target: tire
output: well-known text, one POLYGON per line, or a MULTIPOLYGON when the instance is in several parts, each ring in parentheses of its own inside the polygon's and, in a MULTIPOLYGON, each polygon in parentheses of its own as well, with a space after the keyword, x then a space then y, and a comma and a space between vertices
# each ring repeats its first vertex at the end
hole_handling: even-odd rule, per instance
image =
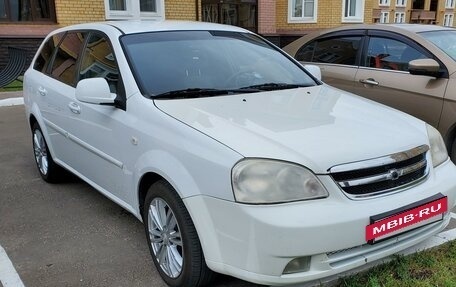
POLYGON ((450 158, 453 163, 456 164, 456 139, 455 139, 452 144, 450 154, 450 158))
POLYGON ((38 170, 41 176, 45 181, 50 183, 54 183, 58 182, 61 178, 63 174, 63 169, 55 163, 49 151, 48 146, 44 137, 41 129, 36 122, 32 127, 32 141, 35 161, 37 165, 38 170))
POLYGON ((176 287, 190 287, 205 286, 211 282, 213 277, 213 272, 207 267, 195 227, 187 210, 183 202, 171 185, 165 181, 161 180, 153 184, 149 189, 145 199, 143 212, 144 216, 144 223, 148 244, 153 261, 161 277, 169 286, 176 287))

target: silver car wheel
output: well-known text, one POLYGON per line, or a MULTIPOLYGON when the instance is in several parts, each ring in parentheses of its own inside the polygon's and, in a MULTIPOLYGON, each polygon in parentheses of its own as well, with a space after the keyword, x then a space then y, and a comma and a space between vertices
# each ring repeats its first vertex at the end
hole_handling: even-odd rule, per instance
POLYGON ((175 216, 168 204, 162 198, 154 198, 150 204, 148 211, 148 227, 151 246, 156 259, 164 273, 171 278, 176 278, 182 273, 183 259, 183 244, 180 229, 175 216))
POLYGON ((49 169, 48 160, 48 153, 45 141, 43 136, 40 130, 36 129, 34 132, 33 138, 33 142, 35 158, 36 161, 39 169, 42 174, 45 175, 48 173, 48 167, 49 169))

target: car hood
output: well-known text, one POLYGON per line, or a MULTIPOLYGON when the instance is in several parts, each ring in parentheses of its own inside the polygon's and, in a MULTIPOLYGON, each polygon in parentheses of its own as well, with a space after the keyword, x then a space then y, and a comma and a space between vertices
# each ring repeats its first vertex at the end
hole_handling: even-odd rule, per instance
POLYGON ((155 104, 159 109, 178 120, 216 140, 246 157, 278 159, 298 163, 320 174, 326 174, 331 166, 379 157, 407 150, 420 145, 429 143, 425 126, 423 122, 396 110, 325 85, 314 87, 246 94, 190 99, 181 99, 155 100, 155 104))

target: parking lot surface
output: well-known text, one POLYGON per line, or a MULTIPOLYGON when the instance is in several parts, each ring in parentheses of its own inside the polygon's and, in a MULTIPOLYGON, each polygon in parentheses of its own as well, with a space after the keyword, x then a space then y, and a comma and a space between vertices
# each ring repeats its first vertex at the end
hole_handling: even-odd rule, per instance
MULTIPOLYGON (((152 286, 157 287, 166 286, 158 275, 150 256, 142 223, 123 209, 77 178, 69 178, 66 182, 58 184, 47 184, 40 177, 33 158, 30 133, 27 125, 23 106, 0 107, 0 245, 5 251, 23 283, 26 287, 79 286, 152 286)), ((247 287, 260 286, 225 276, 219 276, 212 286, 217 287, 247 287)))

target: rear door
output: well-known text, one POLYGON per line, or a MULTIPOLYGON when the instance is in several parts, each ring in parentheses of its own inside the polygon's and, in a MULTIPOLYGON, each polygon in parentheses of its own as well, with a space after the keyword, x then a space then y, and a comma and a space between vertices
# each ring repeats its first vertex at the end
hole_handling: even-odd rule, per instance
POLYGON ((55 160, 60 163, 69 163, 68 154, 75 152, 75 147, 68 144, 67 132, 64 127, 69 123, 67 115, 67 105, 70 98, 74 96, 74 89, 76 74, 76 69, 78 57, 84 41, 84 33, 77 32, 55 34, 45 43, 36 60, 34 66, 33 73, 29 79, 33 82, 30 86, 34 89, 33 93, 40 110, 42 119, 41 128, 45 130, 49 147, 55 160))
POLYGON ((354 80, 360 61, 364 38, 365 30, 351 30, 349 31, 337 32, 322 36, 302 46, 296 53, 295 58, 303 64, 313 64, 318 65, 321 69, 323 81, 328 84, 341 89, 349 91, 353 91, 354 87, 354 80))
POLYGON ((443 104, 443 97, 448 80, 448 73, 445 74, 445 68, 441 62, 443 77, 437 79, 433 77, 412 75, 408 71, 408 64, 411 60, 427 58, 434 58, 432 54, 416 43, 401 35, 390 32, 380 31, 370 31, 368 42, 361 61, 361 65, 356 75, 355 80, 354 92, 360 95, 411 114, 437 127, 443 104))

